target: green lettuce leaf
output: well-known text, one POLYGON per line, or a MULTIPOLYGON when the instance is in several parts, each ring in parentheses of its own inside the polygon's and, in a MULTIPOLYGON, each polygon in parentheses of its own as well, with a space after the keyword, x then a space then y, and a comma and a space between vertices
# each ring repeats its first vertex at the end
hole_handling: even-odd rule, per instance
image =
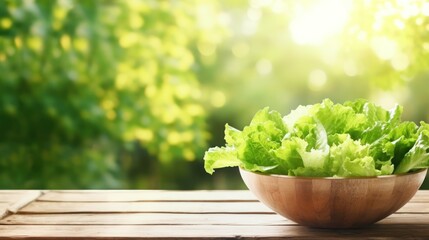
POLYGON ((417 140, 414 145, 410 150, 410 151, 406 153, 403 159, 395 170, 396 174, 406 173, 413 170, 424 168, 429 168, 429 129, 427 124, 422 123, 422 126, 419 130, 419 135, 417 140))
POLYGON ((429 125, 423 122, 418 127, 414 122, 400 121, 403 109, 399 104, 389 111, 364 99, 346 102, 342 104, 334 104, 330 99, 325 99, 321 103, 298 107, 287 115, 282 117, 278 111, 272 111, 267 107, 257 112, 249 124, 241 131, 227 124, 225 126, 225 146, 210 148, 204 156, 205 164, 205 170, 209 173, 213 173, 215 169, 225 167, 240 167, 246 170, 271 174, 277 174, 314 177, 329 177, 375 176, 409 172, 417 169, 429 167, 429 125))
POLYGON ((271 170, 271 173, 282 174, 288 173, 290 170, 304 166, 302 158, 298 151, 299 146, 300 147, 299 143, 298 143, 293 139, 292 139, 287 138, 282 141, 282 144, 278 149, 274 150, 274 154, 275 154, 278 160, 278 163, 277 168, 271 170))
POLYGON ((204 158, 205 162, 204 167, 206 172, 212 174, 216 168, 230 167, 234 167, 242 165, 241 164, 241 162, 237 155, 237 150, 233 147, 214 147, 205 152, 204 158))

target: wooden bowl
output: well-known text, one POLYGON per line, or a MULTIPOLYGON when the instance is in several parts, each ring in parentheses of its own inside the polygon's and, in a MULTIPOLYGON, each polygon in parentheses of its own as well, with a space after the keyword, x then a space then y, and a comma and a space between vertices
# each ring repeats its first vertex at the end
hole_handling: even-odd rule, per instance
POLYGON ((390 175, 375 177, 338 178, 334 177, 322 178, 296 177, 281 175, 265 175, 240 169, 242 179, 253 194, 263 203, 279 214, 301 225, 322 228, 353 228, 360 227, 374 223, 397 211, 411 199, 420 187, 426 175, 427 169, 420 170, 415 172, 401 175, 390 175))

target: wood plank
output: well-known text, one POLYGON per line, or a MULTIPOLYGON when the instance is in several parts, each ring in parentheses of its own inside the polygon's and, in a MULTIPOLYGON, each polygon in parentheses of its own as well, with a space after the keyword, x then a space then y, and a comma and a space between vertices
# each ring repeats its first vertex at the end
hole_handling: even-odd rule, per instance
POLYGON ((212 202, 219 201, 258 201, 251 192, 246 190, 228 191, 174 191, 152 190, 144 190, 130 191, 126 190, 122 191, 114 190, 116 191, 86 191, 51 191, 38 199, 40 201, 55 201, 78 202, 90 202, 123 201, 186 201, 188 202, 193 201, 208 201, 212 202))
MULTIPOLYGON (((187 213, 270 213, 273 211, 259 202, 219 202, 215 203, 207 202, 43 202, 35 201, 20 210, 19 213, 73 213, 116 212, 132 212, 187 213)), ((429 213, 429 203, 412 202, 407 204, 397 212, 401 213, 429 213)))
MULTIPOLYGON (((39 198, 38 201, 54 201, 77 202, 92 202, 115 201, 257 201, 256 197, 248 190, 219 190, 207 191, 203 190, 195 191, 178 191, 156 190, 75 190, 58 190, 54 191, 50 191, 39 198)), ((414 198, 409 201, 411 202, 429 202, 429 191, 418 191, 414 198)))
POLYGON ((10 203, 0 203, 0 209, 7 209, 10 205, 10 203))
MULTIPOLYGON (((96 214, 14 214, 4 219, 0 220, 0 224, 11 225, 232 225, 252 225, 259 226, 296 225, 295 223, 277 214, 180 214, 158 213, 100 213, 96 214)), ((378 222, 382 224, 390 224, 429 225, 429 214, 394 214, 378 222)))
POLYGON ((24 193, 28 191, 34 191, 32 190, 0 190, 0 195, 7 194, 20 194, 24 193))
POLYGON ((10 213, 14 213, 18 212, 18 210, 37 199, 42 193, 41 191, 26 191, 18 200, 14 202, 8 207, 8 211, 12 212, 10 213))
POLYGON ((259 202, 219 202, 215 203, 207 202, 138 202, 42 202, 36 201, 19 210, 19 213, 77 213, 114 212, 143 212, 166 213, 273 213, 270 209, 259 202))
POLYGON ((51 239, 83 238, 87 239, 124 239, 128 238, 143 239, 223 239, 227 238, 240 239, 268 239, 291 238, 307 239, 311 238, 318 239, 324 239, 328 238, 333 239, 364 239, 409 238, 429 239, 428 225, 415 225, 411 227, 407 225, 394 224, 390 225, 377 224, 367 228, 342 230, 317 229, 298 226, 236 226, 214 225, 194 225, 190 226, 184 225, 159 226, 125 225, 109 225, 97 226, 73 225, 61 226, 55 225, 21 226, 17 227, 13 225, 0 225, 0 235, 4 238, 51 239))
POLYGON ((409 202, 396 212, 401 213, 423 213, 428 214, 429 212, 429 206, 428 202, 409 202))
POLYGON ((8 210, 8 209, 10 205, 9 203, 5 203, 1 202, 0 205, 0 219, 1 219, 7 215, 9 211, 8 210))
MULTIPOLYGON (((252 239, 257 238, 270 239, 293 238, 307 239, 311 238, 318 239, 365 239, 406 238, 429 239, 429 191, 419 191, 411 201, 396 213, 368 228, 349 230, 332 230, 307 228, 295 224, 275 214, 262 204, 254 200, 248 191, 239 191, 244 194, 240 196, 227 197, 235 194, 235 191, 225 191, 217 193, 219 197, 211 200, 212 191, 203 191, 195 195, 190 191, 185 191, 184 195, 180 195, 181 191, 154 191, 150 190, 136 191, 107 191, 101 190, 88 192, 80 190, 73 191, 55 191, 56 195, 49 196, 46 200, 33 202, 20 210, 17 214, 11 215, 0 221, 0 238, 59 239, 81 238, 90 239, 123 239, 127 238, 142 239, 218 239, 233 238, 252 239), (87 201, 81 198, 88 194, 92 197, 87 201), (96 197, 100 194, 106 198, 96 197)), ((0 204, 0 210, 9 208, 11 204, 4 202, 0 204)))
POLYGON ((26 194, 26 192, 25 191, 21 191, 7 192, 0 191, 0 203, 6 203, 13 202, 19 200, 22 196, 26 194))
POLYGON ((419 190, 415 195, 410 201, 411 202, 424 202, 429 203, 429 190, 419 190))
POLYGON ((417 191, 414 197, 419 197, 417 198, 424 197, 429 197, 429 190, 421 190, 417 191))
POLYGON ((291 221, 286 219, 279 215, 275 214, 180 214, 158 213, 112 213, 102 214, 96 214, 18 214, 12 215, 0 221, 0 224, 25 225, 112 225, 210 225, 254 225, 258 226, 263 225, 277 225, 296 224, 291 221))
POLYGON ((378 222, 378 224, 396 224, 407 225, 411 225, 410 227, 412 227, 412 225, 425 225, 429 232, 429 214, 412 214, 396 213, 398 214, 393 214, 386 218, 378 222))

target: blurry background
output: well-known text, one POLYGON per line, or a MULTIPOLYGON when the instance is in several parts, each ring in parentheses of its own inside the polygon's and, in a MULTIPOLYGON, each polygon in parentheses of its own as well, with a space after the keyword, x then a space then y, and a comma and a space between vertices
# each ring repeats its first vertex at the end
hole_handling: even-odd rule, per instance
POLYGON ((404 120, 429 121, 429 1, 312 0, 298 1, 264 0, 205 1, 109 0, 92 1, 54 0, 2 0, 0 4, 0 188, 152 188, 175 189, 235 189, 244 187, 236 169, 220 169, 212 177, 204 172, 202 158, 207 147, 224 145, 223 134, 225 122, 240 129, 247 124, 258 109, 268 106, 285 114, 299 105, 312 104, 327 98, 340 102, 364 97, 390 109, 396 102, 404 106, 404 120))

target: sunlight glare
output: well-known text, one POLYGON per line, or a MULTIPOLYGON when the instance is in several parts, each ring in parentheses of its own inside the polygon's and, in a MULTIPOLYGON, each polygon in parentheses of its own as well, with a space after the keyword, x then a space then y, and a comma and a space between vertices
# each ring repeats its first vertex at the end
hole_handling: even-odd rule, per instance
POLYGON ((410 62, 408 55, 407 55, 403 53, 396 53, 391 60, 391 63, 392 67, 398 71, 402 71, 405 70, 409 66, 410 62))
POLYGON ((247 16, 249 20, 257 22, 261 17, 262 13, 261 12, 258 8, 250 8, 247 12, 247 16))
POLYGON ((378 36, 373 38, 371 42, 371 46, 373 50, 379 59, 384 60, 388 60, 390 59, 396 54, 397 50, 397 43, 392 40, 384 36, 380 37, 379 38, 378 36))
POLYGON ((352 2, 348 0, 328 0, 322 1, 320 0, 309 6, 298 5, 295 10, 295 17, 293 18, 289 27, 292 35, 292 39, 297 43, 303 45, 318 45, 324 42, 327 38, 339 33, 347 22, 351 8, 352 2))
POLYGON ((423 15, 425 16, 429 16, 429 3, 425 2, 423 5, 421 10, 423 15))

